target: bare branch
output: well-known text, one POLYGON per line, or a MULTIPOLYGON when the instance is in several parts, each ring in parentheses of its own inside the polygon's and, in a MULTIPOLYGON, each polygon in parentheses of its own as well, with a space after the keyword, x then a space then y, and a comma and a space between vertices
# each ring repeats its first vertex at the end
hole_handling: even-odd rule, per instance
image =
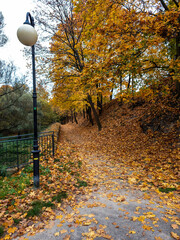
POLYGON ((168 11, 169 9, 166 4, 164 0, 160 0, 161 3, 165 10, 168 11))

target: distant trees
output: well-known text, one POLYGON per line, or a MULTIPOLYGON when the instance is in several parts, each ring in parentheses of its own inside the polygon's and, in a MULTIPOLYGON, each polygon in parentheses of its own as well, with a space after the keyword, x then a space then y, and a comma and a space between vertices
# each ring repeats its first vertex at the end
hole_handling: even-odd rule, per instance
POLYGON ((8 84, 0 86, 0 133, 5 135, 7 134, 14 133, 18 133, 31 132, 33 128, 32 119, 33 121, 32 108, 32 96, 28 91, 28 87, 19 82, 14 83, 10 85, 8 84))
POLYGON ((0 47, 4 46, 8 40, 7 36, 5 35, 3 31, 4 25, 4 17, 1 11, 0 12, 0 47))
MULTIPOLYGON (((20 134, 31 132, 33 131, 33 105, 32 94, 28 87, 25 83, 25 76, 18 77, 17 74, 16 68, 13 63, 6 63, 3 61, 0 62, 1 66, 0 87, 0 134, 3 135, 22 133, 20 134)), ((48 95, 45 91, 43 87, 39 84, 38 93, 38 125, 39 131, 47 127, 52 123, 58 121, 58 115, 53 109, 49 102, 48 95)))

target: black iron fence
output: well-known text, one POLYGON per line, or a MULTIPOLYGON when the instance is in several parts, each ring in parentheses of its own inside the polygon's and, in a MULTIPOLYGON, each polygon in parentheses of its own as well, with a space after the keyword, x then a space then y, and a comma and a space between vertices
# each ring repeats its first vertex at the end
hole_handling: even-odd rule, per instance
MULTIPOLYGON (((4 137, 0 138, 0 171, 3 167, 3 169, 13 168, 17 167, 19 170, 20 166, 22 166, 32 162, 33 161, 32 157, 33 143, 33 134, 23 134, 25 135, 20 135, 8 137, 4 137)), ((50 132, 42 132, 38 134, 38 138, 40 154, 44 156, 50 156, 50 155, 54 156, 55 146, 54 132, 52 131, 48 131, 50 132)))

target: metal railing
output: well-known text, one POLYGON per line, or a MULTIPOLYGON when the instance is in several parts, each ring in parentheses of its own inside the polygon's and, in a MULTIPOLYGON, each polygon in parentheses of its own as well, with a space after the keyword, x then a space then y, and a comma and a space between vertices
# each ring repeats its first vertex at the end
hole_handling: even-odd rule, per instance
MULTIPOLYGON (((19 135, 8 137, 1 137, 0 140, 0 169, 3 168, 13 168, 17 167, 19 170, 20 166, 28 164, 32 162, 32 153, 31 153, 33 149, 33 134, 25 134, 23 135, 19 135)), ((50 155, 54 156, 55 148, 54 134, 53 130, 48 132, 42 132, 38 134, 38 138, 40 154, 44 156, 50 156, 50 155)))

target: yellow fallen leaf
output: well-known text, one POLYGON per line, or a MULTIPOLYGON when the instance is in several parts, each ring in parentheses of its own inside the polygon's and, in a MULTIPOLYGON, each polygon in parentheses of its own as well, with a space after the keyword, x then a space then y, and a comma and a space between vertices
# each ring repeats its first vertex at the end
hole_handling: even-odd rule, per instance
POLYGON ((117 223, 115 222, 111 223, 114 225, 117 225, 117 223))
POLYGON ((91 224, 91 220, 86 220, 88 221, 83 222, 83 226, 89 226, 91 224))
POLYGON ((149 231, 153 229, 152 228, 151 226, 144 225, 142 226, 143 228, 144 229, 149 231))
POLYGON ((164 240, 160 237, 155 237, 155 240, 164 240))
POLYGON ((12 234, 18 229, 15 227, 11 228, 9 228, 7 232, 10 234, 12 234))
POLYGON ((106 228, 108 227, 105 225, 101 225, 100 223, 99 228, 105 229, 106 228))
POLYGON ((161 219, 166 222, 168 222, 168 219, 163 217, 161 219))
POLYGON ((126 198, 124 196, 120 196, 116 198, 116 201, 121 202, 125 201, 126 198))
POLYGON ((173 229, 179 229, 178 225, 177 224, 173 224, 171 225, 173 229))
POLYGON ((58 224, 57 227, 62 227, 64 225, 62 224, 58 224))
POLYGON ((55 236, 59 236, 59 234, 61 233, 57 232, 53 235, 55 236))
POLYGON ((70 235, 66 235, 63 239, 64 240, 70 240, 70 235))
POLYGON ((4 240, 7 240, 12 238, 8 235, 5 235, 4 240))
POLYGON ((60 219, 60 221, 63 217, 63 215, 58 215, 60 216, 56 216, 56 219, 60 219))
POLYGON ((130 234, 135 234, 137 232, 135 231, 129 231, 130 234))
POLYGON ((180 240, 180 235, 179 237, 176 233, 172 232, 171 231, 171 235, 174 239, 179 240, 180 240))
POLYGON ((139 218, 134 216, 133 216, 132 219, 134 221, 135 221, 139 218))
POLYGON ((5 211, 2 211, 0 214, 0 218, 4 215, 5 211))
POLYGON ((63 234, 67 232, 68 231, 64 229, 59 232, 62 234, 63 234))
POLYGON ((139 216, 138 219, 140 222, 145 222, 143 221, 147 218, 144 216, 139 216))
POLYGON ((69 231, 73 233, 73 232, 76 230, 72 229, 69 231))

